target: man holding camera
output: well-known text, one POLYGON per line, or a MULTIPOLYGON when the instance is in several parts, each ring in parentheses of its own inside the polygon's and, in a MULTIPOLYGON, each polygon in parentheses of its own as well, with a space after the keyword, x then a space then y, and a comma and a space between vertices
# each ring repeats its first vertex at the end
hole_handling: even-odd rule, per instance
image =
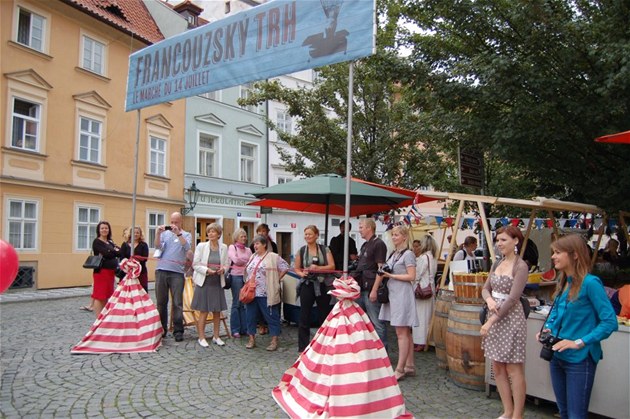
POLYGON ((182 229, 182 216, 178 211, 170 215, 170 226, 161 225, 157 228, 154 243, 155 248, 161 250, 160 258, 157 264, 155 278, 155 286, 157 306, 165 336, 168 329, 168 314, 169 290, 173 295, 173 334, 177 342, 183 341, 184 328, 183 323, 183 296, 185 267, 188 253, 191 249, 192 235, 182 229))
POLYGON ((382 303, 370 301, 369 295, 374 285, 378 269, 385 263, 387 255, 387 248, 384 242, 375 235, 376 224, 374 220, 370 218, 360 219, 359 226, 359 232, 361 236, 366 242, 362 245, 359 257, 356 271, 352 272, 351 274, 361 287, 361 296, 357 302, 367 314, 384 346, 387 350, 387 336, 385 323, 378 319, 382 303))

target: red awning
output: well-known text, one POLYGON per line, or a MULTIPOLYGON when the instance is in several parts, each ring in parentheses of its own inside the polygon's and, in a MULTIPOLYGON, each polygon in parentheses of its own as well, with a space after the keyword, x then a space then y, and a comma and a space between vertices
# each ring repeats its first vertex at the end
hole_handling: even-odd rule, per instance
POLYGON ((626 132, 617 133, 599 137, 594 140, 597 142, 607 143, 626 144, 630 144, 630 131, 624 131, 626 132))

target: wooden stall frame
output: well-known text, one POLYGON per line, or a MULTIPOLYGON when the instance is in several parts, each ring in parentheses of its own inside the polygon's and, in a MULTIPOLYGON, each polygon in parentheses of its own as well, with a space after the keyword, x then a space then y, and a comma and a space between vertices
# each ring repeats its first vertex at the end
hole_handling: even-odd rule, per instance
MULTIPOLYGON (((476 203, 479 209, 484 235, 490 244, 492 238, 483 204, 512 206, 531 209, 529 221, 524 238, 528 239, 532 230, 536 214, 540 211, 546 211, 553 224, 554 233, 558 236, 559 231, 553 211, 571 211, 594 214, 602 214, 607 225, 608 216, 603 210, 593 205, 558 200, 541 197, 537 197, 532 200, 528 200, 456 193, 430 192, 424 192, 425 196, 448 200, 459 201, 454 227, 459 228, 465 202, 476 203)), ((439 288, 443 290, 449 270, 449 266, 455 252, 455 240, 451 241, 439 288)), ((426 341, 430 342, 432 335, 435 316, 435 310, 431 319, 426 341)), ((495 260, 494 246, 488 245, 492 260, 495 260)), ((625 216, 630 217, 630 213, 620 211, 620 221, 625 216)), ((592 265, 596 261, 597 252, 593 253, 592 265)), ((522 246, 521 255, 523 257, 526 246, 522 246)), ((598 247, 601 240, 601 234, 598 241, 598 247)), ((428 350, 427 344, 424 351, 428 350)))

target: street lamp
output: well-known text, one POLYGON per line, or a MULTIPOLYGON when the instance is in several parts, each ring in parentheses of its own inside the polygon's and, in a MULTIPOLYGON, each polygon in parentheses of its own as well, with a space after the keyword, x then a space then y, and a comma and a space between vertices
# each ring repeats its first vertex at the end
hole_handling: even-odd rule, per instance
POLYGON ((186 189, 185 193, 185 197, 189 207, 183 207, 180 214, 185 215, 191 212, 195 207, 197 203, 199 197, 200 191, 196 186, 194 180, 190 188, 186 189))
POLYGON ((443 218, 447 218, 449 215, 449 210, 445 202, 443 206, 441 209, 441 211, 443 218))

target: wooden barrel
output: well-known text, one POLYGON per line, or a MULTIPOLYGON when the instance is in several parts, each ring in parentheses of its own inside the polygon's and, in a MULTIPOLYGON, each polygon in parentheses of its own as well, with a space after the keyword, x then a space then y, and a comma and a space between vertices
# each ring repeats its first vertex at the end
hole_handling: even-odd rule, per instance
POLYGON ((432 333, 439 367, 444 369, 448 369, 446 354, 446 337, 448 316, 451 305, 455 299, 453 291, 442 289, 438 292, 436 299, 432 333))
POLYGON ((480 307, 476 305, 468 305, 453 303, 450 308, 447 324, 446 344, 447 358, 450 379, 457 385, 469 389, 483 391, 485 387, 485 358, 481 346, 479 314, 480 307))
POLYGON ((455 299, 457 303, 466 304, 477 304, 481 305, 484 303, 481 292, 489 273, 482 272, 484 273, 453 273, 453 283, 455 294, 455 299))

